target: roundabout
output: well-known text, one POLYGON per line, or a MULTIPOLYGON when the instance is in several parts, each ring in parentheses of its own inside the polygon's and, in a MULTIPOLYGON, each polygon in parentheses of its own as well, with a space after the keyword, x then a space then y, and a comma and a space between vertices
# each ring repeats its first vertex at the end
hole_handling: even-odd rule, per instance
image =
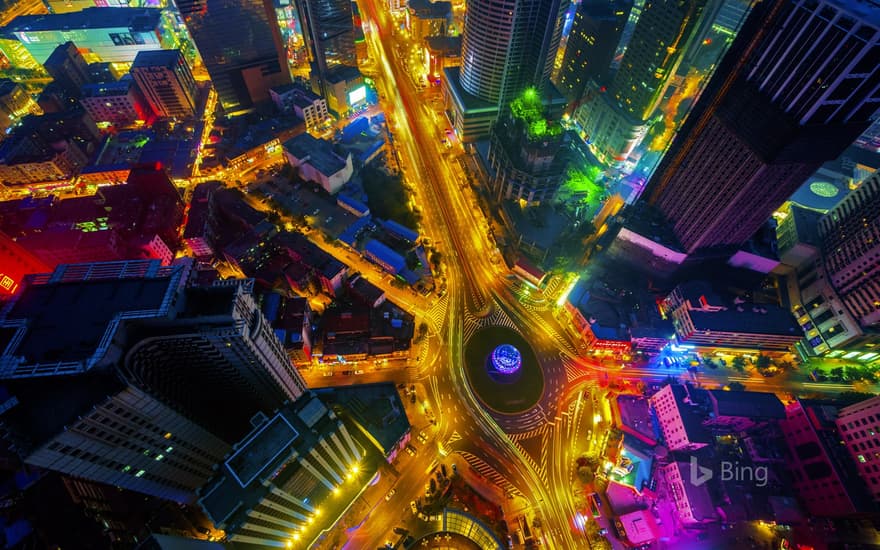
POLYGON ((514 330, 499 326, 482 328, 474 333, 465 346, 465 370, 468 382, 480 402, 491 412, 506 415, 516 415, 527 411, 536 405, 542 397, 544 386, 544 377, 536 355, 526 340, 514 330))

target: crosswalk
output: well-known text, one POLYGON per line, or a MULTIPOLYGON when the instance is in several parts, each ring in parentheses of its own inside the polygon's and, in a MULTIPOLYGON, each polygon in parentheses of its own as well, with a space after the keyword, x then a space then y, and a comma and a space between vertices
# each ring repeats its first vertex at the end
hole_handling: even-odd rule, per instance
POLYGON ((543 436, 552 432, 554 426, 544 423, 537 428, 529 431, 511 434, 507 437, 516 442, 543 436))
MULTIPOLYGON (((543 481, 547 482, 546 457, 542 449, 542 455, 543 459, 541 464, 521 445, 517 442, 513 442, 527 462, 543 481)), ((542 445, 542 447, 546 447, 546 445, 542 445)))
POLYGON ((579 378, 585 374, 585 371, 573 360, 566 356, 562 356, 561 360, 564 366, 566 374, 566 381, 567 383, 579 378))
POLYGON ((523 496, 522 492, 506 478, 485 462, 480 458, 470 453, 462 451, 458 453, 465 459, 472 469, 484 478, 497 486, 506 492, 513 495, 523 496))
POLYGON ((430 328, 430 333, 436 334, 441 332, 447 320, 447 314, 449 306, 449 298, 448 294, 441 298, 432 306, 428 312, 428 316, 427 321, 430 328))

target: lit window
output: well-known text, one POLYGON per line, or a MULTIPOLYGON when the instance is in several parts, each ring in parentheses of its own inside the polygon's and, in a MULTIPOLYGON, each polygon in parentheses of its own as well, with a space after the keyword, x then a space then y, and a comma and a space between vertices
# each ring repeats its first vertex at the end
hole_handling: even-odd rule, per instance
POLYGON ((140 470, 135 474, 135 478, 136 477, 140 478, 141 477, 145 474, 145 470, 140 470))
POLYGON ((864 455, 859 454, 858 456, 857 454, 858 461, 861 463, 865 463, 866 461, 864 455))

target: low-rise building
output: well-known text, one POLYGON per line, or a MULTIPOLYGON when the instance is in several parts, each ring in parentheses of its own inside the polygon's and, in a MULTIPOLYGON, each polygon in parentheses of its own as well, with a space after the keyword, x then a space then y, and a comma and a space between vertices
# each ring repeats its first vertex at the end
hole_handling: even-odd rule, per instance
POLYGON ((309 134, 303 133, 283 143, 284 153, 290 165, 298 170, 303 179, 320 184, 328 193, 335 194, 350 180, 353 174, 352 158, 350 152, 342 156, 334 151, 332 142, 315 138, 309 134))
POLYGON ((82 87, 79 100, 83 107, 96 123, 103 123, 116 126, 128 126, 137 121, 147 121, 151 114, 150 108, 133 79, 125 78, 119 81, 88 84, 82 87))
POLYGON ((692 479, 698 479, 702 472, 692 470, 700 466, 693 460, 688 462, 680 461, 673 461, 662 468, 669 495, 672 497, 680 521, 685 525, 695 525, 716 522, 718 517, 706 484, 697 485, 691 482, 692 479))
POLYGON ((804 336, 790 312, 774 304, 755 304, 738 297, 723 299, 706 281, 693 281, 678 285, 660 306, 672 318, 678 341, 683 344, 777 350, 787 350, 804 336))
POLYGON ((287 85, 271 88, 269 94, 277 108, 285 113, 292 113, 304 121, 307 129, 317 128, 325 122, 329 116, 326 100, 313 92, 297 84, 287 84, 287 85))
POLYGON ((687 386, 668 384, 650 398, 650 403, 663 435, 667 448, 672 451, 694 451, 707 446, 713 441, 712 433, 704 427, 703 423, 705 416, 689 398, 689 392, 687 386))
POLYGON ((386 271, 394 275, 402 272, 406 267, 405 258, 389 247, 378 240, 372 239, 366 243, 364 250, 364 256, 371 261, 382 267, 386 271))

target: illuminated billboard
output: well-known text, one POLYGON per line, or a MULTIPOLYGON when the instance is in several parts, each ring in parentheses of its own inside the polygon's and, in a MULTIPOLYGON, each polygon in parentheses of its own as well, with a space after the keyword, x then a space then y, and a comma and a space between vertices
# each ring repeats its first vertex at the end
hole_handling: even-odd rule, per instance
POLYGON ((349 92, 348 97, 348 102, 350 106, 352 106, 365 100, 366 98, 366 86, 362 85, 349 92))

